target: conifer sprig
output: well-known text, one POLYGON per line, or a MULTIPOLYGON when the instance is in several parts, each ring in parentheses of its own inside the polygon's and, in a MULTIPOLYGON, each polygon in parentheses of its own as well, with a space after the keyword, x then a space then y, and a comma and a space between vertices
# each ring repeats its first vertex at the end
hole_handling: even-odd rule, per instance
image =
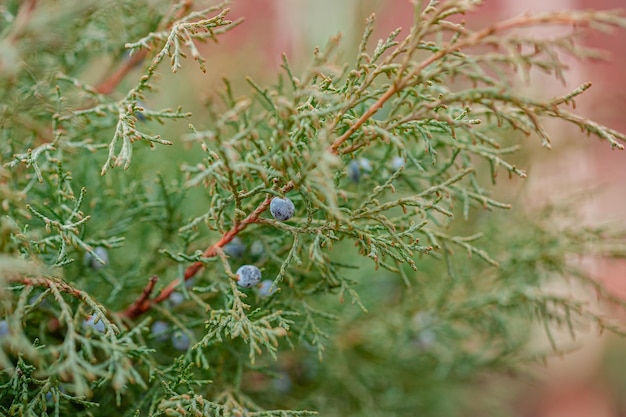
POLYGON ((0 5, 0 66, 7 74, 0 82, 0 151, 3 163, 0 176, 0 413, 32 415, 165 415, 302 416, 319 409, 325 415, 453 415, 473 386, 481 376, 516 372, 546 354, 526 349, 533 326, 542 326, 550 349, 560 354, 569 347, 555 335, 565 328, 573 338, 586 327, 622 334, 624 330, 584 301, 545 291, 545 282, 577 280, 612 304, 623 305, 571 258, 582 255, 625 257, 624 232, 562 221, 577 214, 560 208, 527 214, 498 190, 496 182, 524 180, 527 162, 515 154, 534 145, 520 139, 535 135, 546 149, 553 145, 544 120, 561 120, 622 150, 626 135, 575 113, 575 99, 591 87, 590 81, 557 97, 534 97, 517 86, 540 70, 564 82, 568 73, 563 56, 598 60, 603 54, 581 46, 580 37, 586 30, 626 28, 626 21, 619 12, 573 11, 519 16, 474 29, 457 18, 481 6, 478 0, 416 1, 414 25, 373 42, 375 16, 370 17, 352 63, 338 62, 339 36, 315 51, 309 68, 297 72, 284 55, 278 83, 264 86, 252 75, 237 83, 225 76, 222 90, 202 110, 182 102, 160 110, 149 105, 150 96, 173 87, 156 75, 164 69, 182 83, 180 69, 189 55, 204 73, 211 62, 201 43, 220 38, 242 22, 227 19, 226 2, 212 7, 192 1, 115 1, 116 8, 96 1, 42 0, 0 5), (530 29, 549 25, 572 30, 555 38, 536 36, 530 29), (88 68, 106 56, 112 69, 95 82, 88 68), (184 134, 165 121, 190 118, 192 112, 199 116, 184 134))

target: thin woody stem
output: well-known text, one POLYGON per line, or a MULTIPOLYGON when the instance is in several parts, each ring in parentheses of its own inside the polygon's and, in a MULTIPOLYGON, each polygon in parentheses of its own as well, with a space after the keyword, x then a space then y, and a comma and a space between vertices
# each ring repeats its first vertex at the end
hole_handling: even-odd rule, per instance
MULTIPOLYGON (((233 240, 236 235, 247 227, 248 224, 255 223, 260 216, 269 206, 272 197, 268 196, 251 214, 224 234, 216 243, 208 247, 203 253, 203 257, 207 258, 211 258, 217 255, 217 248, 223 247, 228 243, 233 240)), ((154 298, 153 302, 160 302, 169 297, 171 293, 180 282, 177 278, 161 291, 158 296, 154 298)), ((189 266, 185 271, 183 278, 186 281, 193 277, 204 268, 204 263, 198 261, 189 266)))
POLYGON ((158 277, 155 275, 150 278, 148 283, 142 292, 141 296, 126 310, 129 311, 134 311, 141 308, 142 305, 147 301, 149 301, 149 298, 153 291, 157 281, 158 281, 158 277))
MULTIPOLYGON (((85 292, 74 287, 73 287, 62 280, 46 277, 27 277, 19 275, 8 276, 9 281, 14 282, 18 282, 25 285, 34 287, 55 288, 59 291, 66 293, 84 302, 89 299, 89 295, 85 292)), ((48 329, 51 331, 55 331, 59 329, 59 321, 58 317, 52 317, 48 323, 48 329)))
MULTIPOLYGON (((215 243, 207 248, 203 253, 203 257, 210 258, 217 255, 217 249, 222 247, 234 239, 233 238, 250 224, 255 223, 261 215, 269 206, 272 199, 272 195, 267 195, 257 208, 244 219, 235 225, 229 230, 215 243)), ((150 284, 150 282, 139 299, 125 310, 121 315, 127 318, 133 319, 141 315, 150 309, 153 304, 162 302, 170 296, 170 295, 180 283, 181 279, 175 279, 164 288, 160 292, 155 298, 150 299, 146 296, 146 290, 150 284)), ((200 272, 204 267, 204 263, 199 261, 188 266, 183 275, 183 280, 186 281, 190 279, 200 272)), ((292 188, 291 183, 282 189, 284 192, 292 188)))
POLYGON ((561 12, 549 13, 543 15, 531 16, 526 15, 514 18, 498 23, 479 31, 475 32, 467 37, 459 40, 455 43, 443 48, 426 59, 413 69, 404 77, 391 85, 384 94, 361 115, 348 129, 331 144, 330 149, 332 153, 337 154, 347 153, 354 150, 354 148, 346 148, 339 152, 339 147, 368 120, 396 93, 400 91, 416 76, 422 72, 425 68, 447 55, 462 48, 477 45, 487 37, 497 32, 503 31, 515 28, 520 28, 544 24, 553 24, 557 25, 578 24, 582 25, 590 23, 582 19, 573 17, 567 13, 561 12))
MULTIPOLYGON (((147 51, 145 49, 141 49, 129 58, 123 62, 121 66, 106 79, 99 84, 95 89, 101 94, 108 95, 117 87, 134 67, 142 62, 147 55, 147 51)), ((172 20, 163 25, 171 26, 174 21, 183 17, 191 8, 194 1, 188 0, 183 3, 181 8, 176 13, 172 20)))
POLYGON ((335 154, 339 154, 338 148, 362 125, 374 115, 395 93, 401 89, 395 82, 373 105, 369 107, 367 111, 342 135, 333 142, 330 147, 331 152, 335 154))
POLYGON ((13 23, 8 39, 11 41, 15 41, 24 35, 26 28, 34 13, 37 6, 37 0, 24 0, 20 6, 17 14, 13 23))
POLYGON ((19 282, 25 285, 36 287, 42 287, 49 288, 52 286, 56 286, 62 292, 68 293, 77 298, 84 300, 88 298, 88 294, 85 292, 73 287, 65 282, 59 279, 55 279, 43 277, 29 277, 19 276, 11 277, 10 275, 9 280, 15 282, 19 282))
POLYGON ((101 94, 108 95, 119 85, 129 72, 137 65, 143 61, 147 54, 146 50, 140 50, 122 63, 122 65, 105 80, 96 87, 96 91, 101 94))

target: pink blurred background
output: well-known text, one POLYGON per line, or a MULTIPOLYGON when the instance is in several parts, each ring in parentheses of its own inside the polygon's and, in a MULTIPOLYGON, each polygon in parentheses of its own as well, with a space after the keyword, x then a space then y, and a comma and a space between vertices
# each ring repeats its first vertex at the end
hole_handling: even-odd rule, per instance
MULTIPOLYGON (((286 53, 292 63, 303 62, 308 63, 314 46, 323 46, 329 37, 341 32, 346 59, 351 59, 362 32, 365 19, 375 11, 378 16, 373 42, 399 27, 409 28, 414 14, 410 0, 234 0, 231 17, 245 17, 245 23, 221 39, 221 46, 214 51, 221 55, 208 67, 216 76, 228 70, 232 74, 232 62, 229 58, 246 59, 249 65, 239 65, 242 75, 274 74, 280 65, 282 53, 286 53)), ((552 152, 556 153, 540 159, 530 169, 530 193, 534 203, 542 204, 581 184, 591 188, 602 187, 580 210, 590 224, 603 224, 609 221, 626 224, 626 193, 622 178, 626 178, 626 151, 612 151, 608 145, 582 135, 575 129, 565 129, 555 134, 556 140, 552 152)), ((581 343, 584 347, 568 357, 553 359, 541 372, 543 381, 539 387, 522 392, 515 403, 521 415, 544 417, 615 417, 626 414, 626 395, 620 395, 620 384, 613 381, 606 370, 606 352, 618 346, 624 347, 624 343, 590 332, 581 343)), ((566 88, 554 79, 536 76, 526 88, 547 95, 561 95, 587 81, 593 81, 593 87, 577 100, 576 111, 622 132, 626 132, 626 30, 609 34, 594 34, 585 40, 588 45, 610 51, 610 62, 579 63, 572 60, 566 88)), ((591 9, 600 10, 626 7, 626 0, 488 0, 477 12, 465 17, 473 28, 524 13, 564 9, 591 9)), ((595 278, 605 283, 612 292, 626 298, 626 266, 624 262, 586 259, 585 264, 595 278)), ((622 354, 612 361, 625 362, 626 355, 622 354)), ((207 93, 213 86, 205 86, 207 93)), ((594 302, 592 293, 588 300, 594 302)))

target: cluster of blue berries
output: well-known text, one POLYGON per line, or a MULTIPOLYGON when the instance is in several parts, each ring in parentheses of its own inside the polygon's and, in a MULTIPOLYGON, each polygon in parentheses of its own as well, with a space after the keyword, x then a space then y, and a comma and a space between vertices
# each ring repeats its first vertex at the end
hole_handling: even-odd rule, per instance
POLYGON ((236 235, 228 244, 224 245, 223 249, 224 253, 230 257, 235 258, 240 258, 244 255, 246 250, 246 246, 240 237, 236 235))
POLYGON ((179 351, 184 351, 188 350, 191 342, 189 335, 186 332, 179 330, 172 332, 168 323, 161 320, 156 320, 151 327, 151 333, 155 340, 160 342, 164 342, 170 339, 174 348, 179 351))
MULTIPOLYGON (((359 183, 361 179, 364 174, 368 174, 372 172, 372 166, 370 161, 366 158, 358 158, 350 161, 347 168, 347 174, 349 179, 354 183, 359 183)), ((400 156, 395 156, 391 162, 391 169, 393 172, 397 171, 405 166, 405 159, 400 156)))
POLYGON ((373 170, 370 161, 366 158, 360 158, 358 159, 353 159, 348 166, 348 176, 352 182, 357 183, 361 180, 362 172, 369 173, 373 170))
MULTIPOLYGON (((261 282, 262 274, 259 268, 254 265, 247 264, 240 266, 236 272, 238 286, 245 288, 249 288, 257 286, 261 282)), ((271 200, 269 209, 272 216, 277 220, 282 221, 286 221, 292 218, 295 213, 295 204, 288 198, 275 197, 271 200)), ((247 247, 238 235, 223 247, 224 253, 230 257, 235 258, 240 258, 244 256, 247 247)), ((255 257, 259 257, 263 254, 265 249, 262 241, 257 240, 251 245, 250 254, 255 257)), ((264 281, 258 293, 262 296, 270 295, 276 290, 272 288, 272 281, 264 281)))
MULTIPOLYGON (((249 288, 257 286, 261 282, 262 274, 260 270, 256 265, 246 264, 239 267, 236 272, 237 280, 237 285, 243 288, 249 288)), ((295 204, 288 198, 274 197, 270 202, 269 210, 274 219, 281 221, 286 221, 292 218, 295 213, 295 204)), ((247 247, 240 237, 236 236, 223 247, 224 254, 232 258, 241 258, 245 255, 247 247)), ((249 254, 256 258, 261 257, 265 251, 264 243, 260 240, 256 240, 252 244, 250 248, 249 254)), ((260 296, 268 296, 275 292, 276 289, 272 287, 273 282, 268 280, 263 282, 259 291, 260 296)))
MULTIPOLYGON (((225 254, 232 258, 242 258, 246 253, 247 246, 239 236, 235 236, 228 244, 224 245, 223 250, 225 254)), ((260 240, 255 240, 251 244, 248 252, 252 257, 257 258, 261 257, 265 251, 264 243, 260 240)))

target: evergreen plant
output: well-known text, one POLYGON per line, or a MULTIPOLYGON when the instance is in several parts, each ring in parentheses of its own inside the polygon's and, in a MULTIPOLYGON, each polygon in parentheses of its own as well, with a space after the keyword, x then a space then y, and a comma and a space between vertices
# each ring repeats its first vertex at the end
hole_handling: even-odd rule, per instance
POLYGON ((488 414, 498 402, 498 391, 490 392, 485 376, 497 381, 526 373, 532 363, 565 349, 552 335, 557 330, 622 332, 598 310, 580 300, 546 290, 545 283, 575 281, 617 303, 571 258, 576 255, 623 256, 626 239, 616 228, 587 227, 576 221, 576 210, 556 205, 535 212, 497 186, 517 187, 527 175, 518 150, 552 146, 545 120, 560 120, 601 141, 597 145, 622 150, 626 136, 575 113, 574 100, 591 86, 587 83, 558 97, 532 97, 516 85, 538 70, 565 81, 564 56, 596 60, 601 54, 582 45, 585 31, 624 28, 626 21, 618 12, 564 11, 514 17, 475 30, 462 22, 463 15, 480 7, 481 0, 415 1, 413 26, 372 40, 376 20, 371 17, 352 61, 337 58, 338 37, 314 52, 308 69, 296 72, 285 55, 275 83, 266 86, 247 77, 248 88, 234 88, 229 78, 205 109, 194 109, 194 124, 185 101, 161 110, 147 105, 155 89, 175 88, 160 78, 171 71, 176 83, 188 82, 178 71, 185 66, 210 67, 202 42, 219 39, 243 21, 230 17, 227 4, 209 5, 189 0, 9 0, 0 5, 0 414, 14 416, 264 416, 435 416, 466 415, 468 407, 488 414), (528 347, 529 334, 539 325, 552 342, 551 350, 535 351, 528 347), (560 37, 540 37, 531 29, 558 26, 569 30, 560 37), (91 72, 111 61, 114 65, 101 81, 92 81, 91 72))

